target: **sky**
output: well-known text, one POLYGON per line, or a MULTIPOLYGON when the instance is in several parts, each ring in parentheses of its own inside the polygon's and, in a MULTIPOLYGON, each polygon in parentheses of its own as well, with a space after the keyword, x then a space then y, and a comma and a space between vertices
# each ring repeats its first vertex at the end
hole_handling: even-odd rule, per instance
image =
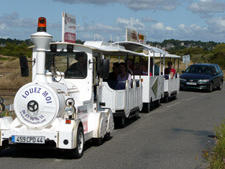
POLYGON ((225 0, 0 0, 0 38, 25 39, 29 39, 31 34, 36 32, 37 28, 37 23, 38 17, 46 17, 47 21, 47 32, 54 36, 54 40, 61 41, 62 13, 63 11, 76 17, 77 27, 77 39, 86 40, 102 40, 106 41, 111 40, 116 41, 125 40, 125 32, 126 28, 132 28, 145 35, 147 40, 160 42, 167 39, 190 40, 225 42, 225 0))

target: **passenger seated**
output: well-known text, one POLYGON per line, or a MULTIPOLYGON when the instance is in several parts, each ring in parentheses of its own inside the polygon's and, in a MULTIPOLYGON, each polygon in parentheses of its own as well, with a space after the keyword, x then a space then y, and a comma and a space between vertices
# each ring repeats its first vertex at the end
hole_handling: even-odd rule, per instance
POLYGON ((120 70, 119 69, 119 63, 117 62, 113 64, 113 70, 110 74, 109 72, 108 82, 109 86, 113 89, 115 89, 117 82, 117 78, 120 70))
POLYGON ((132 76, 134 74, 133 69, 133 64, 131 59, 128 59, 127 62, 127 66, 128 74, 129 72, 132 76))
POLYGON ((172 63, 170 60, 168 63, 168 66, 165 70, 165 78, 168 79, 169 79, 169 75, 172 80, 175 74, 176 74, 176 70, 172 67, 172 63))
POLYGON ((126 69, 126 67, 125 63, 120 63, 119 69, 120 71, 119 75, 118 73, 117 82, 116 88, 117 90, 124 89, 125 89, 125 84, 127 79, 128 80, 130 81, 132 77, 131 76, 126 69))
MULTIPOLYGON (((147 63, 145 63, 141 65, 141 75, 148 75, 148 68, 147 63)), ((149 76, 152 76, 152 73, 150 71, 149 76)))

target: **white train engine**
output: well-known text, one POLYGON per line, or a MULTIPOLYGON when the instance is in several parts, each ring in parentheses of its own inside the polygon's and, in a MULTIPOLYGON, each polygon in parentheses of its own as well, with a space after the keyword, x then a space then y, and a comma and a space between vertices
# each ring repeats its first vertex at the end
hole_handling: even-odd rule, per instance
POLYGON ((93 50, 82 45, 65 43, 61 42, 51 44, 52 36, 46 32, 46 20, 42 16, 39 20, 38 32, 30 35, 34 45, 32 57, 32 82, 27 84, 20 88, 15 97, 14 102, 14 110, 17 118, 8 117, 0 118, 0 149, 9 145, 24 144, 45 144, 49 141, 54 142, 56 148, 71 150, 72 154, 78 158, 82 156, 84 148, 84 142, 95 137, 100 142, 104 137, 109 136, 114 127, 113 118, 111 110, 101 108, 98 97, 98 84, 101 80, 101 72, 96 69, 100 67, 96 61, 97 59, 101 63, 106 63, 103 58, 96 58, 93 50))

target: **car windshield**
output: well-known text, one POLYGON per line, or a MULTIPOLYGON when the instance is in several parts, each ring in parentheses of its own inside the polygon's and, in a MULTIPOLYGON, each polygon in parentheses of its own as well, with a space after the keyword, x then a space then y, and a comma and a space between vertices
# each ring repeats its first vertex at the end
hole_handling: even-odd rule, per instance
POLYGON ((185 72, 187 73, 200 74, 212 74, 216 72, 214 67, 213 66, 199 65, 193 65, 189 67, 188 67, 185 72))
POLYGON ((55 71, 64 72, 65 76, 65 78, 71 79, 72 78, 77 78, 79 79, 86 78, 87 74, 87 54, 83 52, 70 53, 66 52, 47 52, 46 55, 46 70, 53 73, 55 71))

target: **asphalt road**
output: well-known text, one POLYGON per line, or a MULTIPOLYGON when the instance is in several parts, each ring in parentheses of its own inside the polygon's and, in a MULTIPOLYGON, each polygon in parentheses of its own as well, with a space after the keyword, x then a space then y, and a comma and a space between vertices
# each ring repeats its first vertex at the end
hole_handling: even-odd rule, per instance
POLYGON ((224 102, 225 94, 224 89, 221 91, 215 91, 211 93, 199 92, 180 92, 178 99, 165 104, 147 114, 140 114, 140 118, 132 122, 124 128, 115 130, 112 134, 112 138, 99 147, 94 146, 91 142, 86 145, 86 149, 82 158, 78 160, 66 158, 64 152, 52 149, 44 149, 36 148, 26 149, 12 148, 4 150, 0 155, 0 169, 48 169, 52 168, 57 169, 199 169, 206 168, 207 165, 202 157, 202 151, 212 147, 214 140, 207 135, 213 135, 215 126, 219 125, 225 119, 224 102))

